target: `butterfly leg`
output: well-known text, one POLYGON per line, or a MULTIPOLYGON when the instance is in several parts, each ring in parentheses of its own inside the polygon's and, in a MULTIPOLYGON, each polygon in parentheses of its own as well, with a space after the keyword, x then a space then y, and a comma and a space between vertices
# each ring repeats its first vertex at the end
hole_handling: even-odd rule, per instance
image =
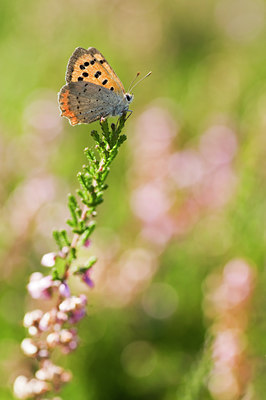
POLYGON ((130 116, 132 115, 133 111, 132 110, 128 110, 129 116, 128 114, 125 121, 127 121, 130 116))
POLYGON ((119 123, 121 117, 120 116, 117 120, 117 121, 115 125, 115 130, 117 130, 119 123))

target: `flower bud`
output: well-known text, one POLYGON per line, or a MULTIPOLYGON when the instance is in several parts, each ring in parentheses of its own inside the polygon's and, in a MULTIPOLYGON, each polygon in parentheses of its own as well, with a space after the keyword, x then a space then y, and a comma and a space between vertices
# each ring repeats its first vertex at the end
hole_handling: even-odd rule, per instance
POLYGON ((21 348, 25 355, 31 357, 35 357, 37 354, 39 349, 38 348, 35 343, 34 343, 32 339, 28 338, 27 338, 23 340, 21 344, 21 348))
POLYGON ((82 275, 82 280, 91 288, 95 287, 94 286, 94 283, 91 278, 91 268, 87 269, 82 275))
POLYGON ((58 332, 53 332, 49 334, 46 339, 47 344, 49 348, 53 348, 56 347, 60 340, 60 336, 58 332))
POLYGON ((46 254, 44 254, 41 260, 41 265, 45 266, 46 267, 53 267, 55 264, 56 253, 52 252, 46 254))
POLYGON ((37 323, 38 324, 43 314, 43 311, 42 311, 38 309, 34 310, 25 314, 23 322, 24 327, 28 328, 35 325, 35 327, 37 323))
POLYGON ((54 283, 51 276, 49 275, 44 277, 41 273, 35 273, 32 274, 30 278, 30 282, 28 283, 27 288, 32 298, 37 299, 50 299, 52 296, 52 288, 54 284, 54 283))
POLYGON ((59 287, 59 292, 61 296, 66 298, 70 297, 70 290, 68 284, 64 282, 62 282, 59 287))

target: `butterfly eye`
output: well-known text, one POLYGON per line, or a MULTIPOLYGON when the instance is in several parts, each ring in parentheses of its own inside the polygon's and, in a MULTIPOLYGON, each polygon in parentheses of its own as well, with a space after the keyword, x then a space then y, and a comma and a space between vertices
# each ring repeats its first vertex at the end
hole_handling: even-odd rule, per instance
POLYGON ((130 102, 132 100, 132 96, 128 94, 126 96, 127 101, 130 102))

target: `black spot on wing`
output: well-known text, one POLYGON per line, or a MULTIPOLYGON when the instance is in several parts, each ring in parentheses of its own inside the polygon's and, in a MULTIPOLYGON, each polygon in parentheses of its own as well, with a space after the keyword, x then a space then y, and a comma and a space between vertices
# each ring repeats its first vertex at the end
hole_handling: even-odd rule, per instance
POLYGON ((95 78, 97 78, 101 75, 101 71, 97 71, 94 75, 95 78))

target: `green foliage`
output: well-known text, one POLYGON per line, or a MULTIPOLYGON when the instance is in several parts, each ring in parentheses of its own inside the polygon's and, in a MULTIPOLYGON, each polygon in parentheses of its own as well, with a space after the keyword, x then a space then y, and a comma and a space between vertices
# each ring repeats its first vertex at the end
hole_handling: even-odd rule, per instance
POLYGON ((204 349, 198 360, 196 360, 193 366, 186 376, 185 375, 184 385, 181 385, 180 389, 177 393, 177 400, 192 400, 199 399, 206 400, 209 398, 206 390, 205 383, 207 377, 211 369, 212 363, 210 351, 210 337, 206 342, 205 348, 204 349))

